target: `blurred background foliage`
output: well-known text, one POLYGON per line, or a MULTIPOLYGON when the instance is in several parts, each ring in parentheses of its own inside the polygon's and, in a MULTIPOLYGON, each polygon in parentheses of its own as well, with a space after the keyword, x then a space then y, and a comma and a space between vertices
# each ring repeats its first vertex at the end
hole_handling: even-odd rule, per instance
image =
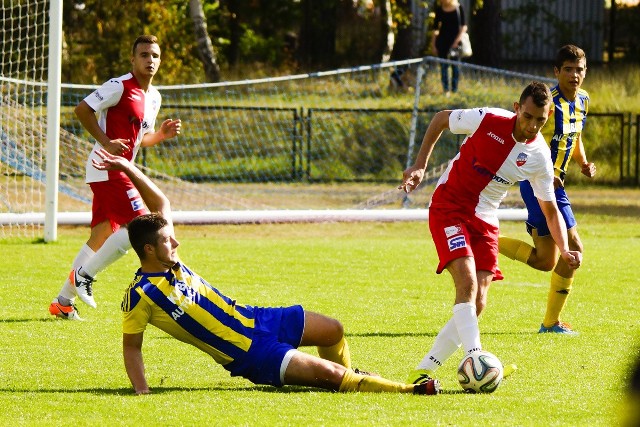
MULTIPOLYGON (((124 73, 129 60, 131 43, 140 34, 154 34, 160 39, 163 65, 156 84, 178 84, 239 79, 325 70, 342 67, 379 63, 389 59, 405 59, 430 54, 425 48, 434 4, 432 0, 225 0, 157 0, 152 2, 137 0, 73 0, 64 2, 63 33, 63 83, 100 83, 110 77, 124 73), (205 32, 215 66, 219 67, 219 74, 208 75, 202 58, 201 33, 197 33, 197 23, 205 32), (200 10, 203 20, 199 25, 194 18, 193 10, 200 10)), ((615 12, 615 34, 605 30, 609 43, 616 43, 616 61, 640 62, 640 36, 635 28, 640 17, 640 5, 623 3, 619 0, 615 12)), ((468 19, 473 29, 472 38, 500 40, 497 21, 507 16, 518 20, 518 9, 500 15, 500 0, 465 0, 469 6, 468 19)), ((475 43, 472 62, 482 65, 510 67, 500 59, 500 42, 490 43, 475 43)), ((611 0, 602 0, 604 7, 611 6, 611 0)), ((591 57, 593 64, 598 59, 591 57)))

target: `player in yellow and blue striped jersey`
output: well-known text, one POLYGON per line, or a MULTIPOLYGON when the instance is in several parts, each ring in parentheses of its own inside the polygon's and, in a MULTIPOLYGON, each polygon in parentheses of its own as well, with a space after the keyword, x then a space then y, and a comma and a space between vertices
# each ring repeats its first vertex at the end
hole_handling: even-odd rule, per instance
MULTIPOLYGON (((581 87, 587 72, 586 55, 582 49, 574 45, 564 45, 557 53, 554 65, 554 72, 559 84, 551 89, 554 103, 554 115, 555 123, 554 134, 550 141, 550 147, 555 175, 556 201, 565 221, 568 232, 570 250, 583 251, 583 246, 577 231, 577 224, 564 185, 568 165, 571 159, 575 159, 579 164, 582 174, 590 178, 594 177, 596 172, 595 164, 587 160, 583 139, 583 132, 588 112, 590 99, 588 93, 581 87)), ((552 332, 573 335, 577 334, 568 323, 560 321, 560 316, 572 287, 576 269, 569 268, 559 255, 558 249, 552 238, 537 200, 528 181, 523 181, 520 185, 521 194, 528 211, 527 230, 533 239, 534 246, 520 240, 501 236, 499 240, 499 251, 508 257, 526 263, 537 270, 552 271, 550 288, 548 296, 546 313, 539 332, 552 332)))
POLYGON ((278 387, 285 385, 304 385, 338 391, 388 392, 422 394, 437 394, 441 389, 437 380, 418 385, 395 382, 351 368, 349 347, 345 338, 342 325, 338 320, 305 310, 299 305, 284 307, 262 307, 240 304, 222 293, 180 261, 176 251, 179 244, 174 235, 169 200, 155 185, 130 162, 101 150, 99 154, 103 162, 93 162, 95 168, 103 170, 122 170, 131 180, 152 213, 135 218, 128 226, 129 239, 140 260, 140 267, 126 292, 122 303, 123 319, 123 352, 126 371, 136 393, 145 394, 150 392, 144 373, 142 350, 143 337, 148 323, 155 326, 177 339, 192 345, 208 354, 234 376, 241 376, 256 384, 272 385, 278 387), (319 357, 296 350, 300 346, 317 346, 319 357))

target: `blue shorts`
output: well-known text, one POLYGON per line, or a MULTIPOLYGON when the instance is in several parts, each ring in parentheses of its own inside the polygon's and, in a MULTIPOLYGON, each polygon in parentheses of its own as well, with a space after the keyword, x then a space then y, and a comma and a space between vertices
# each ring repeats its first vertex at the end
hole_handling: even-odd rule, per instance
POLYGON ((227 367, 230 371, 232 376, 242 376, 255 384, 270 385, 279 387, 283 385, 280 376, 281 366, 287 352, 297 348, 300 344, 304 330, 305 318, 303 307, 299 305, 288 307, 255 307, 255 329, 252 343, 243 361, 237 364, 233 362, 233 367, 227 367))
MULTIPOLYGON (((534 194, 533 190, 529 181, 522 181, 520 184, 520 190, 522 198, 525 203, 528 213, 528 217, 526 222, 528 234, 531 234, 533 229, 537 230, 538 236, 546 236, 550 235, 550 231, 548 227, 546 219, 540 207, 538 200, 534 194)), ((575 227, 577 223, 571 208, 571 205, 565 190, 562 186, 555 190, 556 201, 561 214, 564 219, 567 230, 575 227)))

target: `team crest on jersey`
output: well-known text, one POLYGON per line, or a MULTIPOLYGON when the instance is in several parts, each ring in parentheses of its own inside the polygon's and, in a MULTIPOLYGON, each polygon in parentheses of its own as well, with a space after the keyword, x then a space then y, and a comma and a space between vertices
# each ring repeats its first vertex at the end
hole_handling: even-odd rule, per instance
POLYGON ((527 161, 528 159, 528 155, 525 153, 519 153, 516 159, 516 163, 518 167, 520 167, 524 165, 527 161))

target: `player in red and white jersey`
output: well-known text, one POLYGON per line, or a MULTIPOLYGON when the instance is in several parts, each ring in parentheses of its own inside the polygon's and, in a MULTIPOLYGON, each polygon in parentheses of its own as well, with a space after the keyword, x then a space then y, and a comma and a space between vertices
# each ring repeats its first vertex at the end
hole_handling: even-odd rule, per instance
POLYGON ((553 185, 553 168, 548 148, 540 132, 551 113, 552 96, 547 85, 533 81, 524 90, 518 102, 514 103, 515 114, 502 109, 482 108, 463 110, 444 110, 435 115, 426 132, 415 164, 403 172, 403 183, 398 187, 409 193, 421 183, 434 146, 445 129, 457 134, 468 134, 460 150, 438 182, 430 203, 429 226, 439 257, 438 274, 446 268, 454 280, 456 294, 452 317, 439 333, 430 351, 409 377, 409 383, 419 383, 432 378, 436 369, 462 345, 466 354, 482 349, 477 318, 486 305, 489 286, 493 280, 502 279, 498 264, 498 227, 497 210, 509 187, 520 180, 529 180, 546 218, 553 237, 568 265, 577 269, 581 261, 581 252, 568 250, 567 231, 556 204, 553 185))
POLYGON ((133 44, 131 60, 132 72, 106 82, 77 105, 75 112, 82 125, 95 139, 96 143, 86 163, 86 181, 90 186, 93 193, 91 231, 88 241, 80 250, 73 262, 72 269, 59 294, 49 306, 50 313, 59 318, 75 320, 80 319, 73 303, 76 295, 92 307, 96 307, 92 287, 94 276, 122 256, 130 247, 127 230, 123 227, 136 217, 148 212, 136 188, 124 173, 116 171, 99 171, 92 166, 92 162, 101 160, 95 152, 103 148, 112 154, 121 156, 133 162, 140 146, 149 147, 180 134, 182 121, 169 119, 162 122, 158 131, 153 130, 161 102, 160 93, 150 84, 160 65, 161 51, 155 36, 144 35, 137 38, 133 44))

